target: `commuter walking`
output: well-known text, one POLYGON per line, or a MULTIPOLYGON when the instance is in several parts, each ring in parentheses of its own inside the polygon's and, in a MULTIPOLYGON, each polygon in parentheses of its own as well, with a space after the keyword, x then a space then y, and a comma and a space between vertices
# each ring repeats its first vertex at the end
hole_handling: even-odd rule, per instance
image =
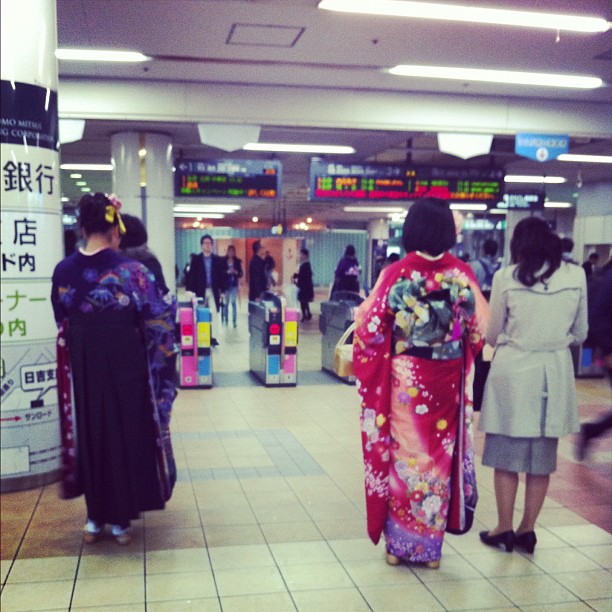
POLYGON ((482 249, 484 255, 470 263, 481 290, 487 299, 489 299, 492 285, 492 280, 495 273, 500 267, 500 262, 496 257, 498 249, 498 243, 494 240, 489 238, 484 241, 482 249))
POLYGON ((304 248, 300 252, 300 265, 297 273, 295 276, 295 280, 298 290, 298 299, 300 304, 302 315, 301 323, 312 319, 309 303, 314 300, 314 290, 312 276, 312 270, 309 258, 309 250, 304 248))
POLYGON ((203 300, 205 305, 212 311, 214 305, 216 313, 212 318, 213 322, 212 326, 215 331, 210 343, 214 346, 219 344, 217 338, 220 328, 219 324, 221 307, 227 285, 226 267, 224 258, 213 253, 213 239, 210 235, 206 234, 201 237, 200 243, 202 252, 192 257, 186 277, 186 290, 190 291, 203 300))
POLYGON ((499 271, 494 278, 491 299, 491 319, 485 335, 487 343, 496 347, 485 389, 479 428, 486 433, 482 463, 493 468, 498 521, 494 528, 480 533, 482 542, 491 546, 502 545, 508 553, 515 545, 532 554, 537 541, 534 527, 547 493, 551 473, 555 471, 558 438, 579 430, 573 366, 569 345, 582 343, 587 335, 587 291, 584 271, 578 266, 562 261, 560 240, 543 219, 531 217, 518 222, 510 244, 513 265, 499 271), (513 517, 520 472, 526 474, 525 498, 523 515, 515 533, 513 517))
POLYGON ((231 304, 232 310, 232 319, 233 327, 237 328, 237 298, 239 286, 239 281, 243 276, 242 261, 236 257, 235 247, 229 244, 225 258, 226 263, 227 285, 222 313, 222 321, 224 325, 228 325, 229 321, 229 310, 231 304))
POLYGON ((582 265, 586 275, 587 280, 591 279, 595 275, 597 267, 599 260, 599 253, 594 252, 589 255, 587 260, 582 265))
POLYGON ((278 275, 275 269, 276 267, 276 263, 274 259, 267 249, 264 256, 264 263, 266 275, 267 283, 267 289, 271 289, 272 287, 276 286, 277 282, 278 275))
POLYGON ((87 510, 87 521, 83 534, 84 543, 93 544, 101 537, 105 524, 112 525, 112 535, 121 546, 131 542, 131 523, 144 511, 163 509, 171 494, 174 476, 169 472, 168 439, 163 444, 161 428, 168 428, 174 388, 153 398, 153 383, 173 349, 175 308, 164 301, 150 271, 140 263, 129 259, 118 251, 120 236, 125 230, 119 211, 120 203, 113 197, 97 193, 85 195, 79 202, 79 224, 87 244, 57 265, 53 273, 51 297, 55 319, 60 329, 58 340, 58 386, 62 431, 62 496, 69 499, 84 494, 87 510))
POLYGON ((265 263, 262 254, 262 243, 258 240, 252 244, 253 256, 249 264, 249 301, 258 301, 262 293, 268 289, 268 284, 266 274, 265 263))
POLYGON ((354 370, 362 400, 361 428, 364 459, 368 534, 375 544, 384 532, 388 562, 391 566, 406 561, 439 568, 445 530, 463 534, 470 527, 477 499, 471 419, 472 414, 470 385, 474 356, 483 346, 482 332, 488 316, 488 306, 479 289, 471 267, 447 252, 456 242, 455 224, 448 202, 435 198, 424 198, 411 205, 403 227, 403 242, 407 256, 382 270, 377 284, 357 312, 354 345, 354 370))
POLYGON ((356 255, 355 247, 352 245, 347 245, 343 256, 338 263, 334 276, 334 281, 332 289, 332 293, 336 291, 350 291, 356 293, 360 292, 359 276, 361 270, 356 255))

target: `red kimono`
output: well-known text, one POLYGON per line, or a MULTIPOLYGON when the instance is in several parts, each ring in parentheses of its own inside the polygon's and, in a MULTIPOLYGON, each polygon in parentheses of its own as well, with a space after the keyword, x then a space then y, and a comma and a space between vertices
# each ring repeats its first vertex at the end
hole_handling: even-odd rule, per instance
POLYGON ((435 260, 413 252, 384 270, 370 296, 358 309, 354 339, 354 368, 362 401, 361 422, 369 537, 376 544, 384 530, 388 552, 412 562, 426 562, 440 559, 445 529, 459 534, 469 528, 477 499, 471 426, 473 366, 474 357, 482 346, 488 308, 469 266, 448 253, 435 260))

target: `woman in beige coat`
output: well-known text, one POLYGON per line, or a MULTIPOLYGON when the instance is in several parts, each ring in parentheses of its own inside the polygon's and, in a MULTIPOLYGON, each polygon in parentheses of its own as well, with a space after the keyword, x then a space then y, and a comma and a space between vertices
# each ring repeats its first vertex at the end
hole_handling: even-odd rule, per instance
POLYGON ((510 553, 515 544, 531 554, 537 542, 534 527, 547 492, 551 473, 555 471, 558 437, 579 431, 573 366, 569 346, 583 342, 587 335, 586 281, 584 271, 578 266, 561 261, 561 241, 541 218, 532 217, 521 220, 516 226, 511 243, 512 266, 502 269, 494 276, 491 299, 491 319, 484 337, 496 349, 485 388, 479 428, 486 432, 483 464, 494 468, 494 482, 499 522, 492 530, 480 532, 481 541, 490 546, 502 545, 510 553), (526 473, 525 509, 516 534, 513 530, 513 513, 519 473, 526 473))

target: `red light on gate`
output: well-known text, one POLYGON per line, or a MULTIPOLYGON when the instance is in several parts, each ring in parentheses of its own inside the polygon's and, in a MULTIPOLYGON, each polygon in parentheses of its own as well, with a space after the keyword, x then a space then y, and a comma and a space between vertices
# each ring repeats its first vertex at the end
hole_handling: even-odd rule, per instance
POLYGON ((269 328, 269 333, 272 335, 276 335, 280 334, 281 328, 279 324, 271 324, 269 328))

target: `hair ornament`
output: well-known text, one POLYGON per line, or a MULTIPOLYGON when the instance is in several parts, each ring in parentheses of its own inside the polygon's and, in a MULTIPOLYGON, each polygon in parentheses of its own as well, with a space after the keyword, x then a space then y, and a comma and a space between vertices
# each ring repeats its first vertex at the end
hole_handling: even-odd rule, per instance
POLYGON ((122 207, 122 203, 115 194, 107 194, 106 197, 110 203, 110 204, 106 206, 105 219, 108 223, 114 224, 115 218, 117 219, 117 224, 119 228, 119 232, 122 236, 126 233, 126 229, 120 214, 119 211, 122 207))

